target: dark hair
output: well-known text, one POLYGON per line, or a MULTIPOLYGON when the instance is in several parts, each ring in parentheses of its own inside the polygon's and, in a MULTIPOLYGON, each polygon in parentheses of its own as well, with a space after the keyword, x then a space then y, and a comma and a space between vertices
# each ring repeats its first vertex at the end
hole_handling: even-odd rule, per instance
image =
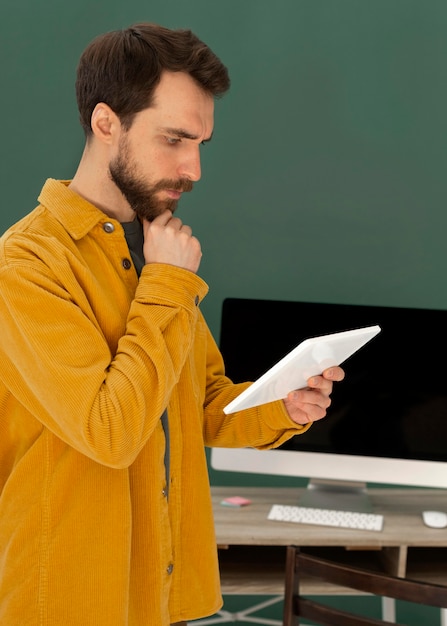
POLYGON ((97 103, 104 102, 110 106, 126 129, 130 128, 135 114, 151 105, 154 91, 160 80, 163 71, 186 72, 207 92, 214 97, 222 96, 229 88, 230 82, 227 69, 209 47, 188 29, 173 30, 151 23, 140 23, 123 30, 112 31, 99 36, 90 43, 82 54, 77 68, 76 91, 80 120, 87 137, 91 135, 91 116, 97 103))

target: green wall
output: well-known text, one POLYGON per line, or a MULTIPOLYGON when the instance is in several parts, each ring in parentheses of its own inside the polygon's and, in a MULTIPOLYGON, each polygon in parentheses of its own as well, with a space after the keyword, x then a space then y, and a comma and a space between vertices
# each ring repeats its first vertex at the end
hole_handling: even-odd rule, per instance
POLYGON ((444 288, 445 261, 447 140, 447 5, 444 0, 230 0, 129 0, 122 2, 87 0, 65 3, 54 0, 3 0, 0 20, 1 116, 2 122, 0 231, 33 207, 46 176, 68 178, 73 174, 83 145, 74 98, 74 72, 80 52, 96 34, 143 20, 157 21, 173 27, 190 26, 220 55, 231 71, 232 91, 217 103, 215 137, 203 152, 203 178, 178 212, 202 240, 204 254, 201 272, 212 288, 203 306, 213 332, 218 336, 221 303, 225 296, 240 296, 447 308, 447 292, 444 288))
MULTIPOLYGON (((84 145, 73 94, 76 63, 86 44, 99 33, 148 19, 173 27, 190 27, 211 46, 230 68, 232 91, 217 102, 214 140, 203 149, 203 178, 180 206, 179 214, 201 239, 204 254, 200 272, 212 288, 202 308, 218 340, 222 300, 229 296, 447 308, 447 291, 444 287, 447 178, 447 5, 445 0, 194 0, 125 0, 81 0, 64 4, 56 0, 3 0, 0 10, 0 57, 2 133, 0 178, 2 197, 0 232, 33 207, 46 177, 71 178, 84 145)), ((230 481, 232 476, 222 478, 211 475, 214 481, 230 481)))
POLYGON ((232 90, 216 107, 215 138, 203 151, 203 178, 180 208, 179 215, 193 227, 203 244, 202 274, 212 288, 202 307, 218 340, 221 302, 226 296, 237 296, 447 308, 445 265, 447 138, 447 5, 445 0, 161 0, 146 1, 82 0, 68 3, 57 0, 3 0, 0 9, 1 143, 1 231, 34 207, 40 189, 46 177, 71 178, 84 145, 74 100, 74 77, 77 60, 84 47, 96 34, 140 21, 156 21, 172 27, 190 27, 214 49, 231 70, 232 90))

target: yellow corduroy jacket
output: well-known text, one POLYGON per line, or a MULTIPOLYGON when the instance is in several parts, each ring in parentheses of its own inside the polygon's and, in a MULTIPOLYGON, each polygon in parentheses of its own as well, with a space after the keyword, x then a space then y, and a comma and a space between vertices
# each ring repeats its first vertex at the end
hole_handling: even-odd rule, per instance
POLYGON ((272 447, 304 429, 291 422, 281 402, 226 416, 221 409, 246 386, 233 384, 225 376, 221 356, 198 308, 208 286, 195 274, 170 265, 146 264, 138 281, 121 225, 73 192, 66 182, 48 179, 41 193, 38 207, 9 230, 0 240, 0 625, 5 626, 160 626, 213 614, 222 605, 205 451, 204 446, 235 446, 272 447), (168 497, 164 461, 165 439, 159 416, 167 406, 170 436, 170 480, 168 497))

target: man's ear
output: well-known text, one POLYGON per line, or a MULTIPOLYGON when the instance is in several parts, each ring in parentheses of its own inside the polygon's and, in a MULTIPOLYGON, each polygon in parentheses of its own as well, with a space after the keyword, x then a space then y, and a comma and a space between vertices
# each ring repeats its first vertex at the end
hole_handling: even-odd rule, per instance
POLYGON ((107 104, 100 102, 94 108, 91 118, 91 126, 94 136, 101 141, 108 144, 113 143, 115 135, 119 132, 120 126, 119 118, 107 104))

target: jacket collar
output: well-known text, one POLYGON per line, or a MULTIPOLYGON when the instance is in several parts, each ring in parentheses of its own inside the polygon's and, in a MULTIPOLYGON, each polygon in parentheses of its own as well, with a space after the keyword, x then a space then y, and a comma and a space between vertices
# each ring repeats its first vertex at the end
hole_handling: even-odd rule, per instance
POLYGON ((74 240, 78 240, 82 238, 97 224, 104 221, 115 221, 110 218, 102 211, 69 188, 70 180, 57 180, 49 178, 45 183, 38 198, 40 204, 50 211, 54 216, 63 226, 74 240))

